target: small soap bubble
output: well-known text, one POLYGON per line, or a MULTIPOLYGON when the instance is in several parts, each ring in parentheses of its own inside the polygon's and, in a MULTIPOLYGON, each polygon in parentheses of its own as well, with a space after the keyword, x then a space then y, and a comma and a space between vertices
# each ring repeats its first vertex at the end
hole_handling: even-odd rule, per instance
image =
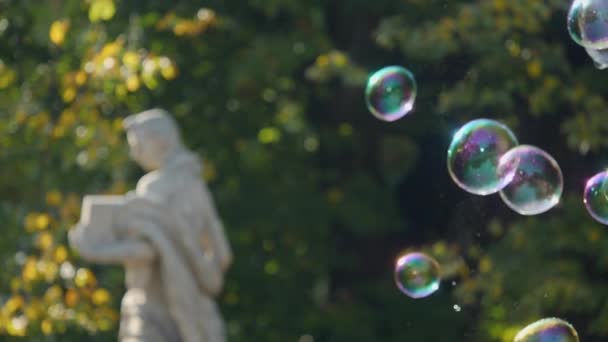
POLYGON ((594 219, 603 224, 608 225, 608 171, 603 171, 594 176, 587 181, 584 192, 584 203, 588 212, 594 219))
POLYGON ((547 318, 538 321, 527 326, 516 335, 514 342, 579 342, 578 334, 572 325, 565 321, 557 318, 547 318))
POLYGON ((608 69, 608 4, 605 0, 574 0, 568 13, 568 30, 573 40, 580 45, 583 46, 594 61, 595 66, 599 69, 608 69))
POLYGON ((498 172, 509 184, 501 190, 500 195, 504 202, 512 209, 522 215, 536 215, 547 211, 559 203, 563 189, 563 178, 561 170, 555 159, 546 152, 536 147, 528 145, 522 145, 512 149, 500 158, 498 172))
POLYGON ((453 307, 453 308, 456 312, 460 312, 461 311, 461 307, 459 305, 455 304, 453 307))
POLYGON ((381 120, 389 122, 395 121, 401 118, 410 112, 413 108, 417 92, 417 85, 413 74, 408 70, 399 66, 388 66, 377 71, 368 79, 365 91, 365 98, 368 109, 374 116, 381 120))
POLYGON ((518 144, 516 137, 508 127, 496 121, 487 119, 478 119, 465 124, 455 133, 448 150, 447 162, 449 174, 455 183, 463 189, 473 194, 480 195, 489 195, 499 191, 509 183, 497 173, 497 168, 500 157, 518 144))
POLYGON ((422 253, 409 253, 397 259, 395 270, 395 281, 397 286, 403 293, 412 298, 423 298, 429 296, 438 290, 440 285, 440 271, 439 264, 432 258, 422 253))

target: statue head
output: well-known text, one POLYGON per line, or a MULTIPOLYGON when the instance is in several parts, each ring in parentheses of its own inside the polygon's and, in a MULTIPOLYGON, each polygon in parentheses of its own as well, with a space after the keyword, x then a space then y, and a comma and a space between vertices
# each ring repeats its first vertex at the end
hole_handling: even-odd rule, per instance
POLYGON ((123 125, 127 132, 127 138, 132 159, 138 163, 144 170, 149 171, 158 169, 164 165, 168 158, 182 147, 179 130, 174 120, 167 111, 160 109, 153 109, 131 115, 124 119, 123 125))

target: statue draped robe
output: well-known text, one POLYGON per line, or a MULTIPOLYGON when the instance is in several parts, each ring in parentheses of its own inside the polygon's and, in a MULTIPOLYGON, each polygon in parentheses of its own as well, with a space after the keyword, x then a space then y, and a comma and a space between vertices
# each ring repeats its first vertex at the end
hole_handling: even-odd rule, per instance
MULTIPOLYGON (((200 178, 201 172, 200 161, 192 154, 185 150, 177 153, 160 169, 149 173, 140 180, 135 191, 122 197, 109 200, 111 221, 98 225, 93 217, 82 221, 70 234, 70 241, 85 260, 102 263, 119 263, 125 266, 127 292, 122 301, 119 342, 222 342, 226 341, 224 324, 214 299, 223 287, 224 274, 232 261, 232 253, 208 190, 200 178)), ((85 198, 84 202, 95 202, 95 198, 85 198)))

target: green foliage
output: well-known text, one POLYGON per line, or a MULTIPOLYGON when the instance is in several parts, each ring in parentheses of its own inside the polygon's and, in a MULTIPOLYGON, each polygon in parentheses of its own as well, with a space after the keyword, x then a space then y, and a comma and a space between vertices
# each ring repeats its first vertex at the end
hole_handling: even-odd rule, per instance
POLYGON ((237 256, 221 301, 231 341, 305 341, 307 333, 317 341, 510 341, 520 327, 545 316, 559 316, 573 322, 585 342, 608 338, 608 311, 606 231, 587 216, 579 198, 583 181, 606 164, 601 152, 608 144, 606 85, 582 49, 571 42, 565 26, 566 4, 562 1, 491 0, 429 1, 213 0, 202 3, 190 1, 63 0, 59 1, 0 0, 0 220, 4 223, 0 251, 5 267, 0 276, 0 340, 63 341, 109 341, 116 333, 122 278, 120 269, 85 265, 66 247, 66 231, 78 220, 80 196, 87 193, 124 193, 142 173, 128 161, 120 118, 158 105, 176 114, 188 145, 205 159, 204 177, 212 189, 237 256), (567 196, 559 208, 535 218, 519 218, 493 197, 475 198, 461 192, 447 177, 445 154, 451 133, 465 121, 479 117, 493 117, 510 125, 522 143, 537 144, 555 156, 565 172, 567 196), (393 124, 381 123, 367 113, 362 95, 367 73, 388 64, 401 64, 415 72, 420 92, 414 113, 393 124), (437 258, 445 269, 442 290, 431 298, 413 301, 399 294, 392 282, 392 260, 405 249, 424 249, 437 258))

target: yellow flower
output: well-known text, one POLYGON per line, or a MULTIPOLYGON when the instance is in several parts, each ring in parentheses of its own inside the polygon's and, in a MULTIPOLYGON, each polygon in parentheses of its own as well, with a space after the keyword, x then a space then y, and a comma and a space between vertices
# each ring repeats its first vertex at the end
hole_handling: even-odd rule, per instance
POLYGON ((64 43, 65 37, 70 25, 68 20, 58 20, 53 22, 50 28, 49 33, 49 37, 52 42, 56 45, 60 46, 64 43))
POLYGON ((35 228, 38 230, 43 230, 47 228, 49 226, 50 222, 50 217, 48 214, 42 213, 43 214, 39 214, 36 218, 35 224, 35 228))

